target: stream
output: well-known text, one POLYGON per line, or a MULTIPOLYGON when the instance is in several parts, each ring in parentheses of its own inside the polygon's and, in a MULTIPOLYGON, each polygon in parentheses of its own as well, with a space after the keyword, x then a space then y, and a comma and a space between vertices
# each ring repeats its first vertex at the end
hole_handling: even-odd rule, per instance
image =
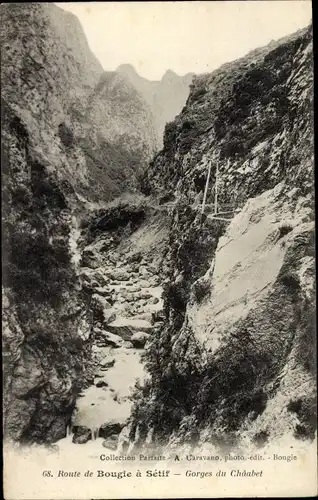
POLYGON ((146 377, 141 355, 147 347, 148 340, 154 329, 161 324, 160 313, 163 309, 162 288, 156 265, 149 256, 145 255, 133 262, 126 254, 122 255, 115 251, 106 253, 101 263, 100 256, 101 240, 90 245, 83 250, 90 257, 83 268, 81 264, 82 252, 78 244, 81 232, 75 215, 72 220, 69 243, 73 263, 83 285, 90 288, 92 295, 92 305, 94 312, 94 325, 93 329, 95 340, 93 347, 94 377, 92 384, 79 394, 72 420, 72 425, 68 428, 66 437, 57 443, 59 447, 78 447, 78 444, 86 444, 90 449, 94 449, 93 441, 98 450, 101 445, 115 452, 119 445, 118 438, 130 415, 132 406, 132 396, 136 382, 142 383, 146 377))

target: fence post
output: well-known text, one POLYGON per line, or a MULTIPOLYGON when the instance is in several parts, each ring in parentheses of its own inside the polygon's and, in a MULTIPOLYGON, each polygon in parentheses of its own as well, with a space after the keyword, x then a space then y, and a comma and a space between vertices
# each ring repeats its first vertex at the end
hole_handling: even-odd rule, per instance
POLYGON ((204 195, 202 203, 201 215, 203 215, 206 201, 207 194, 209 182, 211 170, 211 161, 210 159, 208 171, 205 188, 204 195))
POLYGON ((217 160, 216 166, 215 183, 215 191, 214 208, 214 214, 217 214, 218 206, 217 208, 218 200, 218 162, 217 160))

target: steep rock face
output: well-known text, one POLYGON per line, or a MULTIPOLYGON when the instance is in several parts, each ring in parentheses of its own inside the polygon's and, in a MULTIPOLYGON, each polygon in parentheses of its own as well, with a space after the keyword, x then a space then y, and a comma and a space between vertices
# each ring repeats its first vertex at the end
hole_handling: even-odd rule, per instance
POLYGON ((71 417, 77 395, 89 376, 89 362, 92 338, 90 315, 85 297, 81 292, 71 259, 70 246, 70 208, 63 192, 60 188, 56 178, 47 167, 33 156, 30 133, 13 110, 2 103, 2 177, 3 183, 2 198, 3 220, 3 308, 4 390, 4 437, 21 441, 52 442, 64 436, 71 417))
POLYGON ((52 4, 6 4, 1 6, 2 82, 2 96, 18 113, 22 121, 28 124, 37 153, 55 170, 60 179, 66 179, 78 193, 89 199, 107 200, 119 194, 134 182, 132 171, 148 160, 155 147, 152 131, 151 112, 132 86, 121 79, 106 92, 105 84, 109 79, 88 46, 84 33, 76 17, 52 4), (126 122, 124 142, 118 134, 118 114, 122 116, 119 124, 126 122))
POLYGON ((143 97, 150 107, 154 116, 156 133, 158 144, 162 148, 162 144, 165 125, 170 122, 180 113, 188 98, 190 87, 194 74, 190 73, 180 76, 170 70, 165 73, 160 81, 150 81, 140 76, 130 64, 123 64, 117 68, 117 72, 126 75, 134 86, 143 97))
MULTIPOLYGON (((187 104, 183 112, 166 129, 163 149, 154 159, 146 173, 144 181, 145 191, 154 191, 180 190, 192 200, 203 191, 207 172, 207 163, 212 160, 211 184, 214 184, 216 159, 219 159, 220 182, 219 189, 220 203, 232 201, 239 205, 249 197, 275 185, 281 179, 296 175, 295 181, 305 186, 308 169, 296 168, 300 161, 298 144, 300 133, 305 141, 312 139, 304 120, 310 112, 311 83, 311 32, 305 29, 298 32, 284 41, 253 51, 244 58, 224 65, 212 73, 195 77, 187 104)), ((208 202, 212 197, 212 190, 209 190, 208 202)))
POLYGON ((79 144, 85 154, 87 166, 96 165, 98 169, 98 173, 92 177, 90 184, 91 191, 95 190, 96 180, 106 185, 110 193, 118 195, 126 190, 132 189, 137 186, 136 178, 144 171, 147 164, 157 148, 157 141, 152 113, 148 105, 126 77, 115 72, 103 72, 93 91, 89 96, 82 114, 77 113, 76 134, 79 144), (105 181, 105 165, 107 175, 105 181))
MULTIPOLYGON (((184 110, 166 130, 163 150, 154 158, 146 177, 160 194, 171 190, 177 200, 169 250, 166 255, 168 282, 165 288, 165 326, 156 336, 149 350, 147 367, 151 377, 138 396, 129 430, 134 446, 205 447, 231 450, 268 445, 284 436, 312 440, 315 433, 315 365, 312 351, 315 341, 314 317, 315 303, 314 256, 312 87, 312 31, 307 28, 278 43, 251 53, 247 57, 224 66, 210 75, 197 77, 184 110), (208 161, 212 161, 211 178, 213 188, 217 160, 219 167, 219 211, 225 203, 238 211, 219 220, 205 214, 201 216, 189 206, 203 197, 208 161)), ((208 201, 213 201, 213 189, 209 189, 208 201)))
POLYGON ((72 147, 73 136, 65 124, 71 88, 66 82, 74 83, 73 92, 75 100, 83 97, 85 86, 91 87, 102 70, 90 53, 77 21, 52 5, 26 4, 1 5, 1 75, 2 149, 3 267, 3 297, 5 308, 3 329, 5 393, 4 408, 4 437, 21 441, 52 442, 64 436, 72 414, 77 395, 89 376, 89 364, 91 341, 91 323, 85 298, 80 292, 75 270, 71 261, 70 242, 71 211, 76 199, 74 188, 86 184, 86 167, 81 150, 72 147), (82 56, 75 55, 78 44, 82 50, 82 56), (71 30, 74 38, 65 35, 71 30))

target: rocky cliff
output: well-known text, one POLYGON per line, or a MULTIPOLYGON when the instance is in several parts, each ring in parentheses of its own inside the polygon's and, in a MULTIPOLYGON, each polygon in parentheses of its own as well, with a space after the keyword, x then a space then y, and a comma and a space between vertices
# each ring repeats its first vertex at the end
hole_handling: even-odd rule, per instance
POLYGON ((165 73, 160 81, 150 81, 140 76, 132 66, 128 64, 124 64, 117 67, 117 72, 126 75, 134 86, 143 97, 150 107, 154 118, 157 139, 159 147, 162 147, 162 144, 165 125, 170 122, 180 113, 188 98, 190 87, 194 74, 190 73, 180 76, 170 70, 165 73))
POLYGON ((77 394, 89 375, 89 362, 91 343, 90 315, 85 297, 80 291, 76 273, 71 261, 70 242, 70 206, 65 194, 67 186, 60 185, 56 177, 33 154, 31 132, 22 122, 14 111, 2 104, 2 178, 3 182, 2 199, 3 221, 2 247, 3 251, 3 340, 4 362, 4 425, 5 435, 19 441, 51 442, 64 436, 73 411, 77 394))
POLYGON ((313 93, 312 30, 310 26, 279 42, 252 52, 244 58, 225 65, 211 74, 199 76, 194 79, 186 106, 178 117, 166 127, 163 150, 155 157, 144 179, 144 192, 154 192, 175 197, 176 205, 166 260, 168 281, 165 286, 165 324, 154 336, 147 354, 147 367, 150 377, 139 394, 129 429, 133 447, 177 447, 241 450, 248 446, 266 446, 286 436, 297 439, 313 440, 315 432, 315 365, 312 347, 315 343, 314 313, 315 309, 313 185, 313 138, 312 97, 313 93), (207 201, 214 202, 216 168, 218 164, 218 217, 206 211, 202 216, 192 207, 201 200, 210 161, 211 165, 211 181, 207 201))
POLYGON ((1 4, 1 62, 2 176, 3 240, 3 296, 4 316, 3 335, 5 384, 4 419, 5 436, 19 441, 52 442, 64 437, 74 409, 77 396, 90 379, 91 348, 94 339, 93 320, 89 294, 82 287, 78 274, 78 260, 76 253, 78 233, 76 214, 81 202, 86 200, 102 202, 134 186, 134 172, 146 162, 154 146, 150 111, 130 83, 118 74, 105 74, 89 48, 81 27, 75 17, 53 5, 36 3, 18 4, 1 4))
POLYGON ((127 79, 121 78, 115 73, 106 73, 90 50, 83 31, 76 17, 52 4, 5 4, 1 6, 2 84, 2 97, 28 126, 37 155, 44 159, 62 180, 67 180, 75 191, 88 199, 108 200, 135 185, 134 172, 143 167, 151 156, 156 147, 153 122, 150 109, 127 79))

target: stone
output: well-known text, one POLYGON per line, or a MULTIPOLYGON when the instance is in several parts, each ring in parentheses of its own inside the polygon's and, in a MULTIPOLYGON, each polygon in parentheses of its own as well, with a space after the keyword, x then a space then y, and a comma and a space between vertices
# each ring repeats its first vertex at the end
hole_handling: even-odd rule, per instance
POLYGON ((118 436, 125 425, 125 423, 115 422, 110 422, 102 425, 99 429, 99 437, 101 437, 105 439, 110 437, 114 435, 118 436))
POLYGON ((116 319, 116 312, 112 309, 113 310, 108 309, 103 311, 104 317, 104 325, 107 325, 112 322, 116 319))
POLYGON ((106 381, 102 380, 100 382, 99 380, 96 384, 95 383, 96 387, 100 388, 109 386, 108 385, 108 383, 106 381))
POLYGON ((146 320, 130 318, 117 318, 114 322, 110 323, 107 327, 110 332, 119 336, 124 340, 130 340, 131 336, 135 333, 140 331, 151 332, 152 326, 150 322, 146 320))
POLYGON ((142 258, 142 254, 140 252, 136 252, 135 254, 129 256, 127 260, 129 263, 133 264, 137 264, 141 262, 142 258))
POLYGON ((114 451, 117 449, 118 443, 118 437, 117 435, 113 435, 103 441, 102 446, 113 451, 114 451))
POLYGON ((109 279, 105 272, 105 271, 104 267, 101 267, 96 270, 94 270, 94 274, 95 278, 103 287, 108 285, 109 281, 109 279))
POLYGON ((149 337, 149 335, 144 332, 136 332, 136 333, 132 335, 131 340, 130 340, 133 346, 138 349, 144 347, 149 337))
POLYGON ((148 321, 150 324, 152 320, 152 313, 150 312, 142 312, 137 315, 133 318, 137 320, 148 321))
POLYGON ((92 307, 101 310, 106 309, 110 309, 111 307, 111 306, 104 296, 94 293, 92 297, 92 301, 91 303, 92 307))
POLYGON ((126 301, 130 303, 135 301, 136 300, 134 296, 131 294, 126 296, 126 301))
POLYGON ((113 253, 108 255, 108 259, 111 263, 116 265, 116 263, 117 263, 119 259, 119 255, 117 253, 113 253))
POLYGON ((82 255, 82 265, 94 269, 99 268, 102 262, 102 257, 100 253, 96 252, 91 248, 87 247, 83 250, 82 255))
POLYGON ((123 344, 123 348, 131 349, 132 347, 132 343, 129 341, 124 341, 123 344))
POLYGON ((105 359, 101 361, 100 366, 106 368, 110 368, 114 366, 116 361, 114 357, 113 359, 106 358, 105 359))
POLYGON ((159 303, 159 300, 161 300, 157 297, 153 297, 150 301, 151 304, 155 304, 159 303))
POLYGON ((107 331, 102 331, 101 335, 104 346, 111 346, 117 348, 121 346, 122 344, 122 338, 119 336, 111 332, 107 331))
POLYGON ((107 297, 111 297, 111 291, 108 287, 104 286, 105 287, 98 287, 100 286, 96 287, 94 291, 100 296, 107 297))
POLYGON ((116 316, 116 312, 112 308, 111 304, 107 301, 105 297, 102 296, 95 293, 92 297, 91 306, 93 310, 95 322, 99 320, 104 326, 111 322, 115 320, 116 316))
POLYGON ((142 288, 149 288, 151 287, 151 283, 147 280, 140 280, 140 282, 139 283, 142 288))
POLYGON ((130 274, 126 271, 120 269, 116 269, 113 271, 113 275, 114 279, 120 282, 123 281, 128 281, 130 278, 130 274))
POLYGON ((73 435, 72 442, 75 444, 84 444, 88 442, 88 441, 92 439, 91 430, 88 428, 84 426, 74 426, 73 429, 73 435))
POLYGON ((143 275, 148 275, 149 273, 147 267, 145 265, 141 265, 139 268, 139 271, 140 275, 145 276, 143 275))

